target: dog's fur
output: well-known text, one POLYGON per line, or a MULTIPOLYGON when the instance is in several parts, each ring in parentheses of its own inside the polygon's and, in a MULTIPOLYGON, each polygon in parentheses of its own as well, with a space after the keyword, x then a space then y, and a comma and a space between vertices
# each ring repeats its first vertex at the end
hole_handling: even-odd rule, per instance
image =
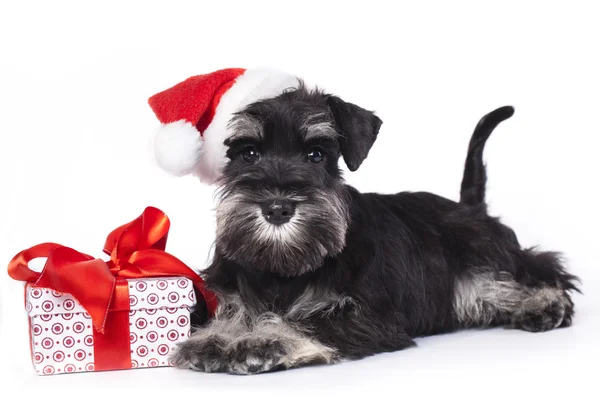
POLYGON ((215 256, 211 265, 203 272, 208 285, 220 296, 220 306, 215 317, 197 328, 189 340, 179 345, 172 356, 173 365, 209 372, 247 374, 290 368, 313 363, 331 363, 414 346, 413 338, 470 327, 507 326, 537 332, 570 325, 574 311, 569 292, 575 290, 577 278, 565 271, 557 254, 521 247, 513 230, 487 214, 485 199, 486 175, 482 157, 484 145, 494 128, 514 113, 511 107, 501 108, 481 118, 470 141, 459 203, 429 193, 363 194, 344 184, 337 160, 342 156, 350 170, 356 170, 366 157, 379 132, 381 120, 371 112, 327 94, 302 88, 251 105, 231 120, 232 136, 226 142, 229 160, 220 183, 215 256), (261 205, 277 200, 291 200, 297 208, 290 221, 281 225, 270 224, 261 213, 261 205), (306 155, 316 148, 324 156, 320 163, 310 162, 306 155), (247 156, 250 150, 261 153, 259 160, 247 156))

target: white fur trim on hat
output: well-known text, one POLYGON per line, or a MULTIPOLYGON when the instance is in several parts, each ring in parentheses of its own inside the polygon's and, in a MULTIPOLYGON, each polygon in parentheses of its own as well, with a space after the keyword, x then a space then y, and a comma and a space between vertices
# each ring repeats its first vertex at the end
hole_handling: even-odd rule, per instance
POLYGON ((247 70, 237 78, 235 83, 221 98, 217 107, 212 121, 203 133, 204 144, 200 150, 199 162, 194 172, 204 183, 211 184, 219 177, 227 160, 226 153, 227 147, 223 144, 230 134, 228 124, 234 113, 240 111, 248 105, 254 102, 268 98, 275 97, 283 93, 286 89, 298 87, 298 79, 291 75, 278 71, 262 69, 247 70))
POLYGON ((182 176, 192 173, 198 165, 201 148, 203 147, 203 142, 199 132, 191 123, 183 120, 179 120, 171 123, 162 124, 155 133, 153 142, 155 159, 160 168, 176 176, 182 176))

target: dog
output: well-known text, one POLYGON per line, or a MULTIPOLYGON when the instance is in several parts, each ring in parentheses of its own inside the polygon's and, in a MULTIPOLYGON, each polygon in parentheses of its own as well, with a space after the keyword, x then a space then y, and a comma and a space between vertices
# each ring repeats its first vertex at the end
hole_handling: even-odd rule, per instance
POLYGON ((486 172, 483 160, 484 145, 497 125, 513 115, 513 107, 502 107, 482 117, 470 138, 458 203, 428 192, 403 192, 395 194, 361 193, 345 183, 338 162, 342 157, 350 171, 356 171, 367 157, 383 122, 372 112, 327 93, 302 86, 276 97, 254 103, 235 115, 228 125, 233 133, 226 141, 228 161, 219 182, 215 251, 211 265, 202 272, 207 285, 221 300, 215 317, 195 328, 189 339, 177 345, 170 359, 173 366, 201 371, 252 374, 293 368, 313 364, 330 364, 415 346, 414 338, 474 327, 506 326, 532 332, 541 332, 571 325, 575 309, 570 294, 578 290, 579 279, 565 270, 559 254, 521 247, 514 231, 488 214, 485 199, 486 172))

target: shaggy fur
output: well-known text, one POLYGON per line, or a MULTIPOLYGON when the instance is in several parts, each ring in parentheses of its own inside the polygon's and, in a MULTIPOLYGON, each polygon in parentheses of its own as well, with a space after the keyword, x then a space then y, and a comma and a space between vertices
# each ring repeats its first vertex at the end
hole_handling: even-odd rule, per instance
POLYGON ((210 372, 222 371, 238 374, 248 374, 363 357, 413 346, 413 338, 465 328, 502 325, 537 332, 570 325, 574 311, 569 292, 576 289, 576 278, 564 269, 557 254, 521 247, 514 232, 487 212, 485 201, 486 175, 482 157, 484 144, 495 127, 514 113, 512 107, 503 107, 481 118, 469 145, 459 203, 429 193, 363 194, 344 183, 337 161, 341 156, 351 171, 360 167, 377 137, 382 122, 374 114, 334 96, 302 88, 250 105, 229 123, 234 133, 227 142, 229 160, 220 183, 215 256, 204 276, 210 288, 219 294, 221 303, 215 318, 199 326, 189 340, 178 347, 171 358, 175 366, 210 372), (266 219, 264 209, 284 201, 293 204, 287 223, 275 224, 266 219))

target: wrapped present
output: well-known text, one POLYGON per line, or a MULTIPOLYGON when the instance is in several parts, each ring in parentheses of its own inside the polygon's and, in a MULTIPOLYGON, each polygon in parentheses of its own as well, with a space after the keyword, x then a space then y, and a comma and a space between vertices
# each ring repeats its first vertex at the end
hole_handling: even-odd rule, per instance
POLYGON ((97 259, 67 247, 52 243, 43 243, 21 252, 15 256, 8 266, 9 275, 14 279, 25 282, 25 305, 29 316, 31 355, 37 373, 43 375, 78 372, 169 366, 168 355, 175 345, 190 335, 190 310, 196 303, 196 293, 201 294, 210 318, 216 307, 216 297, 207 289, 199 275, 174 256, 164 251, 170 223, 166 215, 156 208, 149 207, 137 219, 116 229, 108 235, 104 249, 110 260, 97 259), (28 261, 39 257, 47 257, 42 273, 28 269, 28 261))

